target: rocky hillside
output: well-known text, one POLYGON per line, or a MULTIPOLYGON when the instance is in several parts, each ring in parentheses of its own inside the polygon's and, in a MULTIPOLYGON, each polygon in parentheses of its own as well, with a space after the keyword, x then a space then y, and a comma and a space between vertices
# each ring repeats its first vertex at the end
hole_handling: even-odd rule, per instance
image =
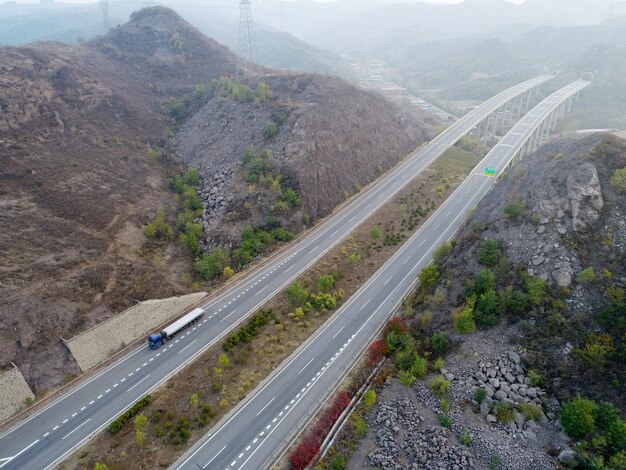
POLYGON ((278 219, 292 231, 298 231, 318 218, 327 215, 336 205, 374 179, 425 140, 427 132, 415 117, 404 113, 380 97, 359 90, 336 78, 313 75, 268 75, 262 79, 273 95, 262 104, 233 99, 231 94, 219 93, 183 126, 178 137, 180 155, 192 166, 200 169, 204 184, 202 194, 205 201, 204 226, 209 238, 208 246, 230 241, 228 236, 239 232, 243 224, 262 225, 268 217, 278 219), (242 164, 246 148, 269 150, 268 161, 274 169, 274 175, 282 178, 282 185, 296 190, 303 202, 296 211, 282 211, 270 188, 262 182, 250 182, 250 166, 242 164), (268 135, 267 128, 275 124, 275 135, 268 135))
POLYGON ((420 463, 441 467, 522 469, 535 468, 572 468, 623 469, 626 453, 625 388, 626 274, 626 141, 607 135, 596 135, 580 140, 555 140, 510 169, 483 201, 452 244, 444 244, 436 251, 434 263, 420 274, 420 284, 405 306, 403 318, 389 322, 382 344, 377 342, 370 352, 386 351, 394 360, 400 382, 411 387, 400 401, 394 388, 382 391, 383 399, 368 418, 370 429, 348 468, 359 468, 366 462, 379 468, 419 468, 420 463), (442 443, 439 449, 423 433, 428 424, 436 429, 442 443), (470 462, 462 466, 462 455, 470 462))
MULTIPOLYGON (((197 127, 213 108, 223 114, 209 121, 201 139, 218 141, 217 147, 204 143, 183 154, 188 161, 215 170, 215 174, 229 175, 235 168, 232 163, 242 158, 242 147, 225 148, 229 141, 217 125, 228 125, 245 145, 261 145, 269 117, 278 123, 274 145, 275 161, 300 158, 308 163, 318 158, 328 166, 320 173, 340 195, 308 188, 305 176, 312 168, 285 171, 285 179, 302 194, 287 193, 313 216, 324 214, 343 198, 343 190, 350 192, 376 175, 377 165, 387 168, 420 140, 420 126, 409 116, 403 120, 395 109, 338 81, 310 76, 268 76, 269 89, 261 103, 225 99, 217 87, 204 92, 213 79, 234 74, 235 58, 226 48, 199 33, 169 9, 155 7, 136 12, 128 23, 115 28, 107 35, 77 46, 43 42, 20 48, 0 48, 0 221, 0 356, 3 363, 15 362, 36 391, 45 390, 78 372, 60 341, 143 299, 182 293, 190 288, 191 258, 175 243, 156 243, 146 239, 144 228, 162 207, 172 227, 175 196, 168 187, 169 179, 184 168, 176 154, 173 132, 207 102, 207 107, 183 129, 197 127), (352 179, 342 172, 349 167, 333 158, 351 159, 350 165, 365 167, 352 179), (325 117, 312 111, 320 107, 333 118, 325 125, 325 117), (370 151, 362 137, 367 131, 375 149, 370 151), (392 141, 383 148, 382 138, 390 134, 392 141), (364 111, 358 121, 353 110, 364 111)), ((242 188, 223 185, 222 197, 240 201, 249 184, 242 188)), ((227 240, 240 240, 236 224, 227 240)), ((254 216, 253 212, 242 212, 236 220, 245 220, 254 216)), ((182 133, 181 149, 190 148, 182 133)))

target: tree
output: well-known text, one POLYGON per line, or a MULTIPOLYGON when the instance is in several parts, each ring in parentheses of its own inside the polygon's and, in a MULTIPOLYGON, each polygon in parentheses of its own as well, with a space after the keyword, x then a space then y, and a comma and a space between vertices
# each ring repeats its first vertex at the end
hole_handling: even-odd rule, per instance
POLYGON ((479 262, 484 265, 490 267, 496 266, 500 260, 502 254, 499 242, 495 240, 483 240, 477 252, 479 262))
POLYGON ((457 309, 453 313, 453 320, 454 326, 457 332, 462 334, 466 334, 473 333, 476 329, 476 325, 474 317, 473 307, 467 304, 462 307, 457 309))
POLYGON ((597 406, 595 402, 578 396, 577 398, 563 405, 560 417, 560 420, 566 433, 571 437, 575 439, 582 439, 593 431, 595 426, 594 414, 597 406))
POLYGON ((484 268, 480 270, 480 271, 475 281, 474 286, 474 293, 479 296, 493 290, 495 290, 496 286, 496 279, 494 273, 490 269, 484 268))
POLYGON ((436 265, 431 264, 422 269, 422 270, 418 276, 421 288, 426 292, 432 291, 439 281, 440 275, 439 271, 436 265))
POLYGON ((476 322, 479 325, 483 327, 491 327, 496 325, 499 321, 499 312, 498 297, 493 289, 481 294, 476 303, 474 310, 474 318, 476 322))
POLYGON ((431 337, 430 342, 432 350, 435 355, 440 357, 444 355, 447 350, 449 346, 450 341, 447 335, 443 332, 435 332, 431 337))

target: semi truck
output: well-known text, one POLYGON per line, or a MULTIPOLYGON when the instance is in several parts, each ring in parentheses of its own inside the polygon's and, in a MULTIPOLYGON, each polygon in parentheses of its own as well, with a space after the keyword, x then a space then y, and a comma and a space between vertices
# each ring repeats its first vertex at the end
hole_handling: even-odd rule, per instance
POLYGON ((172 338, 181 330, 199 320, 204 313, 204 309, 196 308, 165 328, 159 332, 153 333, 148 336, 148 344, 151 349, 158 349, 163 344, 172 338))

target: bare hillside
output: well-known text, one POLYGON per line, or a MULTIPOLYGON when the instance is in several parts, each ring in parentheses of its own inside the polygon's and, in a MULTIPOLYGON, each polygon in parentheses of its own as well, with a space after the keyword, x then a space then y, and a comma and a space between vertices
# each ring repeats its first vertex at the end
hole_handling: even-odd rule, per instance
MULTIPOLYGON (((168 180, 182 169, 172 138, 176 129, 190 118, 197 124, 213 108, 223 115, 210 121, 198 141, 212 138, 218 146, 199 144, 193 154, 182 152, 189 163, 228 175, 235 170, 232 163, 241 157, 241 146, 225 149, 229 141, 216 125, 234 125, 233 132, 247 133, 241 144, 256 145, 264 135, 268 117, 280 122, 274 140, 276 161, 285 166, 285 176, 300 193, 301 209, 284 217, 297 230, 303 210, 315 217, 328 213, 340 200, 396 161, 420 141, 424 134, 415 118, 401 115, 384 101, 357 90, 340 81, 319 76, 268 74, 266 81, 274 96, 261 104, 230 100, 217 90, 188 97, 214 79, 234 74, 234 56, 223 46, 202 35, 170 10, 156 6, 134 14, 129 22, 112 30, 108 35, 77 46, 46 42, 18 48, 0 48, 0 287, 0 366, 15 361, 34 390, 43 392, 78 371, 59 338, 67 338, 141 300, 164 297, 189 290, 193 259, 174 242, 157 245, 146 241, 143 228, 163 207, 173 227, 175 196, 168 188, 168 180), (184 101, 184 112, 175 115, 171 104, 184 101)), ((238 214, 224 240, 236 245, 241 225, 265 221, 266 213, 253 207, 238 214)), ((245 190, 235 179, 219 186, 226 199, 241 201, 245 190)), ((212 188, 204 177, 205 209, 212 188)), ((184 132, 178 143, 187 149, 184 132)))

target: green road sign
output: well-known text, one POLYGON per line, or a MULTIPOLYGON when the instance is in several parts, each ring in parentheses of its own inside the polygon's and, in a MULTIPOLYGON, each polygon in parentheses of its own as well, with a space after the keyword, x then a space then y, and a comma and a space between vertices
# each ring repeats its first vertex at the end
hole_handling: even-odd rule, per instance
POLYGON ((484 172, 485 176, 495 177, 496 172, 497 171, 493 168, 486 167, 484 172))

